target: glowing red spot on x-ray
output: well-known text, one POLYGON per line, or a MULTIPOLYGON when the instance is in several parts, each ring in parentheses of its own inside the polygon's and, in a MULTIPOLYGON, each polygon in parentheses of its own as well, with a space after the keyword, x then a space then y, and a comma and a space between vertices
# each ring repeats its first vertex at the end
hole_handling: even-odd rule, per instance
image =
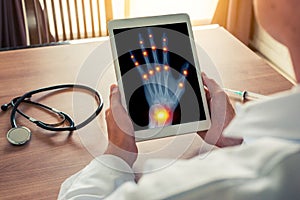
POLYGON ((171 111, 168 107, 164 106, 158 106, 154 108, 152 114, 153 119, 155 120, 156 124, 160 125, 169 124, 171 122, 172 118, 171 119, 172 113, 172 109, 171 111))
POLYGON ((183 70, 183 75, 186 76, 188 75, 188 70, 183 70))

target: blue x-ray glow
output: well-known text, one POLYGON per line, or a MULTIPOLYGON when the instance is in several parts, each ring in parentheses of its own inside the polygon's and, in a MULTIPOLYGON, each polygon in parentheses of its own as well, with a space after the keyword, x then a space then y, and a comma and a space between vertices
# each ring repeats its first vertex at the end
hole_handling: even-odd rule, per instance
POLYGON ((161 47, 161 51, 158 51, 151 28, 147 28, 147 41, 140 32, 138 36, 138 41, 145 64, 146 65, 141 65, 137 60, 135 55, 130 51, 130 57, 140 75, 142 81, 143 81, 145 97, 149 106, 149 122, 148 127, 152 128, 170 125, 172 124, 174 110, 178 105, 181 98, 185 90, 186 78, 188 74, 189 63, 187 62, 182 65, 180 72, 175 71, 169 64, 168 36, 163 32, 161 39, 162 44, 161 47), (152 61, 150 61, 149 55, 152 54, 152 61), (146 48, 146 42, 148 46, 151 48, 146 48), (158 56, 160 52, 163 56, 158 56), (175 79, 174 72, 177 76, 175 79))

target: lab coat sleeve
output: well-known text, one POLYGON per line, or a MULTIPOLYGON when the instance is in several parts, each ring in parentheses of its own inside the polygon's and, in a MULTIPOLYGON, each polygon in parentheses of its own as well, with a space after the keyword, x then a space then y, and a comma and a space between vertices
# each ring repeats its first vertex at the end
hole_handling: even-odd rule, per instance
POLYGON ((61 187, 58 197, 59 200, 65 200, 70 199, 74 200, 83 199, 100 199, 104 198, 114 191, 117 188, 124 183, 130 181, 134 182, 135 177, 132 170, 126 162, 120 158, 112 155, 103 155, 96 158, 88 165, 83 169, 77 173, 73 175, 64 181, 61 187))
POLYGON ((126 163, 119 158, 107 155, 98 158, 101 162, 94 160, 83 170, 69 178, 63 185, 58 199, 82 199, 87 200, 91 199, 122 200, 175 199, 209 199, 213 200, 218 199, 242 200, 259 199, 294 199, 300 196, 299 184, 300 180, 300 176, 298 172, 300 160, 300 145, 279 140, 266 138, 242 147, 233 147, 213 151, 205 157, 199 156, 189 160, 179 160, 170 166, 157 170, 162 160, 150 160, 145 164, 148 170, 153 169, 153 173, 146 174, 140 179, 138 183, 134 183, 134 176, 129 173, 120 172, 120 169, 125 170, 131 169, 126 163), (117 166, 118 170, 113 169, 111 166, 117 166))
MULTIPOLYGON (((179 160, 171 166, 160 170, 154 173, 145 175, 139 180, 138 184, 130 182, 125 183, 109 196, 105 200, 122 200, 175 199, 182 199, 197 200, 201 199, 210 200, 220 199, 227 200, 241 200, 264 199, 280 200, 283 199, 299 199, 300 193, 299 187, 300 177, 298 171, 300 159, 300 145, 278 140, 268 139, 262 139, 262 140, 242 148, 238 147, 227 148, 224 150, 219 149, 212 152, 206 158, 198 157, 188 160, 179 160)), ((151 160, 147 165, 160 166, 155 164, 158 160, 151 160)))

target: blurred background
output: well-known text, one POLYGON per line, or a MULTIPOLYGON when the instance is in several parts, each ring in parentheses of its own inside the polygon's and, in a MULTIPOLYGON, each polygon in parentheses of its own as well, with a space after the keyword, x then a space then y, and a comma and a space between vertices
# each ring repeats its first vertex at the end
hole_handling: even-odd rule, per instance
POLYGON ((188 13, 191 19, 193 26, 205 26, 213 24, 217 24, 227 30, 239 40, 253 50, 272 65, 289 79, 294 81, 294 76, 290 56, 286 47, 276 41, 262 29, 255 18, 252 4, 252 0, 150 0, 48 0, 0 0, 0 50, 4 51, 14 49, 46 46, 73 43, 79 40, 82 42, 94 41, 102 37, 107 36, 107 24, 109 20, 116 19, 178 13, 188 13))

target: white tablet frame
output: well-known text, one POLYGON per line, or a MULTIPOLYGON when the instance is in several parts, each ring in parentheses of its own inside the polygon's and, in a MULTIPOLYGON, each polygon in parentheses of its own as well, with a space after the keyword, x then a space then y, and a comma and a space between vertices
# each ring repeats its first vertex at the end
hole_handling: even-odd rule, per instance
POLYGON ((164 137, 196 132, 206 130, 210 128, 211 122, 205 93, 202 80, 200 66, 197 54, 196 46, 195 46, 193 34, 189 17, 187 14, 174 14, 170 15, 166 15, 148 17, 134 18, 113 20, 108 23, 108 27, 110 38, 112 52, 114 63, 115 70, 123 105, 126 110, 128 111, 126 103, 122 80, 121 72, 120 68, 114 35, 113 31, 114 29, 133 28, 137 27, 161 25, 167 24, 178 23, 187 23, 188 32, 190 39, 190 44, 191 44, 194 62, 197 74, 198 82, 201 94, 206 120, 192 122, 161 127, 142 130, 135 131, 135 135, 136 141, 141 141, 164 137))

